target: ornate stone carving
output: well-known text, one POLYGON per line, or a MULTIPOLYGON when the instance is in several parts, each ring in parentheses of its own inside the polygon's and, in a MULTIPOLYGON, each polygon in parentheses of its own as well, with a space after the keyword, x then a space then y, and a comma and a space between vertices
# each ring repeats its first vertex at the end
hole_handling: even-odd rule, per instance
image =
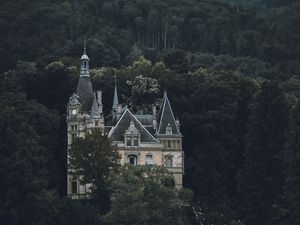
POLYGON ((79 96, 77 94, 73 93, 70 97, 69 100, 69 104, 73 106, 76 105, 81 105, 81 103, 79 101, 79 96))

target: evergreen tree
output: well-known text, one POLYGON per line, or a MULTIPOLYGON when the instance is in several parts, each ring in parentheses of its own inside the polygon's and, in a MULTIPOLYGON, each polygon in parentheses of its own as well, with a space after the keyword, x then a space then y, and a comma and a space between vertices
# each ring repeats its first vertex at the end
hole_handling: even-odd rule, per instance
POLYGON ((300 224, 300 214, 299 216, 300 208, 300 151, 299 153, 300 145, 300 106, 299 101, 293 109, 292 114, 290 118, 290 124, 285 154, 285 181, 283 189, 284 191, 282 194, 282 206, 281 211, 282 215, 278 219, 278 224, 300 224))
POLYGON ((279 212, 278 203, 284 178, 283 175, 283 151, 286 139, 288 120, 289 107, 285 96, 276 82, 263 82, 259 93, 253 106, 252 113, 249 118, 249 129, 246 138, 246 147, 244 153, 245 164, 239 176, 239 187, 241 202, 242 221, 247 225, 253 225, 251 224, 262 225, 273 224, 272 220, 278 216, 279 212))
MULTIPOLYGON (((39 136, 37 132, 39 131, 31 117, 32 114, 38 114, 34 107, 39 106, 39 110, 46 110, 36 103, 26 101, 24 95, 8 92, 4 92, 0 94, 0 128, 1 132, 0 139, 0 184, 0 199, 1 203, 0 208, 0 224, 4 225, 9 224, 13 225, 54 224, 51 219, 55 211, 53 203, 56 198, 55 192, 48 187, 49 181, 49 164, 48 160, 53 160, 53 156, 51 152, 48 153, 45 144, 45 137, 39 136)), ((51 176, 56 176, 52 172, 51 176)))

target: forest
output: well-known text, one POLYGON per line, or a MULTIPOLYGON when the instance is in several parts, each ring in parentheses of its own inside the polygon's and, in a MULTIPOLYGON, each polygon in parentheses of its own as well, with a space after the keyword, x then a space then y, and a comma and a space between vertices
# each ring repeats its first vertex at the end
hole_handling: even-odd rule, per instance
POLYGON ((0 4, 0 200, 0 225, 97 225, 116 224, 157 225, 170 224, 187 225, 191 224, 208 225, 285 225, 300 224, 300 28, 300 3, 295 0, 64 0, 2 0, 0 4), (185 157, 184 189, 176 190, 172 187, 169 174, 161 168, 129 168, 119 176, 103 179, 108 167, 101 166, 102 176, 96 178, 98 186, 89 201, 74 201, 66 198, 66 164, 67 150, 66 105, 71 94, 75 91, 79 73, 79 60, 82 53, 84 36, 90 61, 90 71, 93 87, 103 91, 104 112, 107 116, 111 111, 115 73, 118 78, 118 88, 121 103, 131 106, 133 110, 150 110, 152 102, 160 102, 163 91, 167 90, 173 109, 180 121, 185 157))

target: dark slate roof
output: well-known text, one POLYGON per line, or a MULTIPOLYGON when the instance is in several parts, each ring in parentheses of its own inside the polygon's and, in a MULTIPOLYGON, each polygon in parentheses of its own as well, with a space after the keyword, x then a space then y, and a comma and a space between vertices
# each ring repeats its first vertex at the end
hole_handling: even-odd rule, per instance
POLYGON ((96 95, 96 94, 95 92, 93 99, 93 101, 91 109, 91 119, 96 118, 94 117, 99 117, 100 119, 100 111, 97 100, 96 95))
POLYGON ((115 82, 114 95, 112 109, 115 110, 117 109, 119 103, 118 98, 117 87, 115 82))
MULTIPOLYGON (((118 120, 117 118, 112 115, 114 114, 111 114, 107 116, 107 121, 109 121, 107 124, 110 126, 115 126, 117 124, 118 120)), ((123 111, 124 113, 127 108, 128 108, 126 104, 122 109, 122 113, 123 115, 123 111)))
POLYGON ((172 134, 179 135, 180 133, 178 126, 177 126, 175 118, 166 92, 165 91, 164 95, 158 116, 158 118, 157 120, 159 124, 158 125, 158 129, 157 134, 160 135, 165 135, 166 133, 166 128, 169 123, 172 129, 172 134))
POLYGON ((109 134, 110 138, 114 141, 124 141, 124 136, 123 136, 125 132, 129 127, 130 126, 130 122, 133 121, 135 126, 139 131, 141 135, 141 142, 159 142, 139 121, 130 111, 131 110, 127 109, 125 111, 120 118, 117 123, 111 130, 109 134))
POLYGON ((140 124, 147 125, 151 125, 152 127, 153 123, 153 115, 149 114, 135 114, 134 116, 142 123, 140 124))
POLYGON ((156 133, 156 131, 153 126, 149 126, 145 127, 149 132, 150 133, 154 136, 156 133))
POLYGON ((83 106, 82 109, 85 111, 89 111, 91 108, 94 96, 92 86, 91 81, 89 76, 80 76, 79 79, 77 87, 77 93, 79 96, 79 98, 83 106))

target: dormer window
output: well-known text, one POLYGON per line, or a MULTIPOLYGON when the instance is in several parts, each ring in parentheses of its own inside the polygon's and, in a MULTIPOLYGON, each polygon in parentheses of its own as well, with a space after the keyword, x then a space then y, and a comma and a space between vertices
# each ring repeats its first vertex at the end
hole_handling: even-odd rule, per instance
POLYGON ((132 147, 131 142, 131 137, 127 136, 126 139, 126 146, 130 147, 131 145, 132 147))
POLYGON ((140 143, 140 134, 139 130, 135 127, 135 125, 133 121, 131 121, 130 124, 129 128, 126 130, 124 135, 125 141, 125 146, 128 147, 138 147, 140 143))
POLYGON ((139 140, 137 136, 135 137, 133 137, 133 146, 138 146, 139 144, 139 140))
POLYGON ((167 135, 171 135, 172 133, 172 128, 170 124, 168 123, 167 127, 166 128, 166 133, 167 135))

